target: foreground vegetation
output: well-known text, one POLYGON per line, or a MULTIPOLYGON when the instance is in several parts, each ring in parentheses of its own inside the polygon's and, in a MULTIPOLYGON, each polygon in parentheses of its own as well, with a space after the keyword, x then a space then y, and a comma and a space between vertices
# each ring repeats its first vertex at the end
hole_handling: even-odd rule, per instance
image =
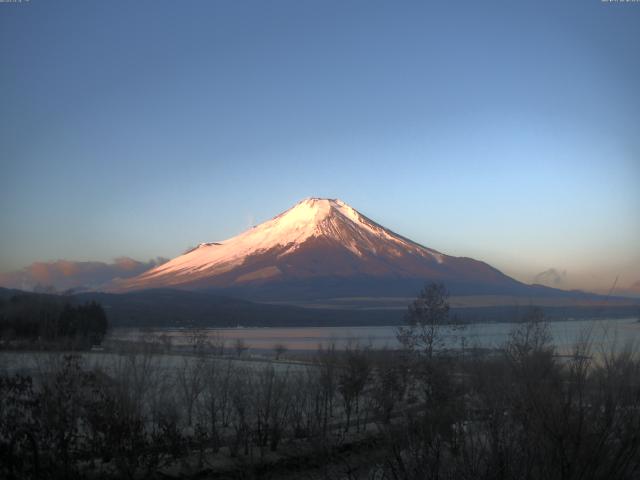
POLYGON ((472 353, 419 357, 403 351, 371 351, 354 346, 343 353, 330 349, 319 351, 311 364, 259 363, 212 357, 204 352, 178 358, 170 373, 162 366, 161 357, 152 351, 122 352, 116 361, 89 370, 78 355, 53 355, 37 376, 5 376, 0 379, 0 476, 7 478, 159 478, 160 474, 186 478, 201 473, 232 478, 284 478, 292 474, 316 478, 479 478, 636 479, 640 469, 640 361, 628 351, 608 354, 596 362, 588 355, 587 344, 579 345, 571 358, 558 358, 545 337, 544 324, 527 323, 514 333, 502 352, 479 356, 472 353))
POLYGON ((640 358, 630 349, 596 353, 586 335, 569 356, 557 356, 541 312, 533 311, 513 331, 501 351, 485 352, 462 349, 451 352, 441 348, 440 327, 448 322, 446 293, 436 287, 426 290, 409 309, 408 326, 397 333, 405 348, 393 351, 371 350, 354 345, 341 352, 331 348, 319 349, 311 361, 294 363, 283 348, 276 349, 279 360, 248 361, 245 347, 237 345, 230 357, 195 334, 190 354, 174 355, 170 367, 156 345, 140 344, 137 349, 117 352, 100 364, 88 364, 81 355, 52 353, 36 374, 0 376, 0 478, 282 478, 355 479, 635 479, 640 475, 640 358))

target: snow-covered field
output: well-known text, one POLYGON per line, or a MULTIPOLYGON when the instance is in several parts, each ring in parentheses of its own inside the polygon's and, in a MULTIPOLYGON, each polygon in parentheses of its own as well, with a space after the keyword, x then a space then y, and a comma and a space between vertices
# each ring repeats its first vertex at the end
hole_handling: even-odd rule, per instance
MULTIPOLYGON (((169 353, 157 353, 149 354, 129 352, 125 353, 107 352, 48 352, 26 351, 0 351, 0 373, 9 374, 37 375, 46 372, 54 366, 66 355, 78 355, 81 359, 84 368, 88 370, 100 370, 110 373, 121 372, 132 366, 140 366, 140 368, 151 368, 169 375, 200 358, 183 352, 169 353)), ((307 364, 289 361, 274 361, 266 357, 252 356, 241 359, 230 357, 214 357, 206 355, 206 362, 221 369, 229 365, 233 368, 245 371, 258 370, 270 364, 278 371, 296 372, 306 368, 307 364)))

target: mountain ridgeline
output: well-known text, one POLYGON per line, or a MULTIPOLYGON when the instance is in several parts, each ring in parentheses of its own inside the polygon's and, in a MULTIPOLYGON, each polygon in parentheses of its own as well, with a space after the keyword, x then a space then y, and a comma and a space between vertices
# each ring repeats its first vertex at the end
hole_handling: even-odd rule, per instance
POLYGON ((427 281, 444 282, 453 295, 509 295, 531 297, 581 296, 576 292, 567 292, 537 285, 523 284, 485 263, 471 258, 450 256, 412 241, 380 225, 340 200, 334 199, 309 198, 300 202, 285 212, 226 241, 205 243, 163 264, 135 277, 114 283, 111 291, 126 292, 155 288, 167 288, 189 290, 214 290, 220 293, 261 301, 295 302, 341 297, 411 297, 427 281))
MULTIPOLYGON (((585 292, 560 290, 542 286, 521 283, 487 264, 470 258, 450 256, 412 241, 383 227, 338 199, 309 198, 300 202, 285 212, 226 241, 203 243, 179 256, 131 278, 118 280, 102 291, 77 292, 64 300, 76 305, 94 301, 102 304, 112 325, 152 326, 169 325, 177 326, 200 325, 231 327, 237 326, 350 325, 388 325, 400 323, 408 305, 426 282, 442 282, 451 294, 451 306, 457 317, 467 321, 508 321, 518 317, 520 309, 533 304, 544 307, 549 317, 616 316, 637 312, 638 302, 628 299, 608 298, 585 292)), ((5 290, 0 298, 21 293, 5 290)))

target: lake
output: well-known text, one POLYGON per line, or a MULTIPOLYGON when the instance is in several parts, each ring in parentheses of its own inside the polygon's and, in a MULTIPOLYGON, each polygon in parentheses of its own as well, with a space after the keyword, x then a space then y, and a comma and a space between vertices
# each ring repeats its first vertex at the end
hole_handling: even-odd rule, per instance
MULTIPOLYGON (((251 350, 262 352, 273 350, 275 345, 282 344, 290 351, 305 351, 316 350, 320 345, 325 346, 335 344, 337 348, 344 349, 350 342, 374 348, 396 348, 399 344, 395 336, 396 326, 351 327, 220 328, 211 328, 199 330, 213 343, 218 343, 223 340, 227 348, 231 348, 238 339, 243 340, 251 350)), ((560 353, 568 353, 576 342, 586 336, 590 338, 594 349, 601 350, 619 349, 629 344, 640 344, 640 324, 636 318, 620 319, 576 320, 549 322, 549 328, 555 344, 560 353)), ((504 344, 516 323, 481 323, 468 325, 464 330, 452 332, 444 328, 447 345, 452 348, 459 347, 463 336, 465 347, 497 348, 504 344)), ((187 329, 169 328, 145 329, 125 328, 116 328, 109 333, 108 340, 129 340, 148 339, 163 335, 170 338, 173 346, 188 346, 193 335, 193 331, 187 329)))

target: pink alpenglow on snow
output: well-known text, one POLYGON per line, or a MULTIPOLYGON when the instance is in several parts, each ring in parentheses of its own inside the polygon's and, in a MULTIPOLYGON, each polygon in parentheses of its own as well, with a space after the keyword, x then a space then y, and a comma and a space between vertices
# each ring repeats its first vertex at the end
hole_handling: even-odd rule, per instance
POLYGON ((279 281, 318 278, 405 278, 462 279, 469 281, 519 283, 486 264, 469 258, 448 256, 407 239, 381 226, 339 199, 307 198, 279 215, 232 238, 220 242, 202 243, 197 247, 136 277, 120 281, 114 287, 119 291, 165 287, 193 288, 214 287, 230 287, 279 281))

